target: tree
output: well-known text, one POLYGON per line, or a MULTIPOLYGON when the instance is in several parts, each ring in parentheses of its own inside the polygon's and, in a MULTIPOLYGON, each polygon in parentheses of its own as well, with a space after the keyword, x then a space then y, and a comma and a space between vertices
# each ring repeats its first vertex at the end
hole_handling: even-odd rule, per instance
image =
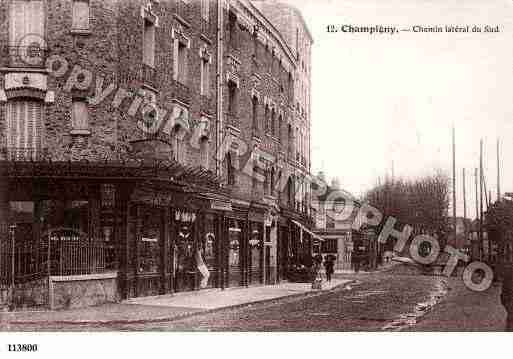
POLYGON ((412 237, 418 234, 426 234, 434 236, 438 239, 442 248, 445 245, 447 236, 449 232, 449 218, 448 214, 450 199, 450 182, 449 177, 439 170, 435 175, 421 177, 413 179, 403 179, 393 180, 387 179, 384 183, 380 183, 366 193, 365 199, 374 207, 380 210, 385 217, 393 216, 398 222, 400 227, 406 225, 410 225, 413 229, 413 233, 412 237))

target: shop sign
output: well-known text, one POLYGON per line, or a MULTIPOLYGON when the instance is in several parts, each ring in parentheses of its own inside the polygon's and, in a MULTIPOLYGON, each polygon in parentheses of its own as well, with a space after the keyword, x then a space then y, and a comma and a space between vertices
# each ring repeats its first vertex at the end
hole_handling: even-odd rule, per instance
POLYGON ((145 242, 158 242, 158 238, 150 238, 142 237, 142 241, 145 242))
POLYGON ((211 209, 215 210, 224 211, 232 211, 232 209, 231 202, 214 200, 212 201, 211 202, 211 209))

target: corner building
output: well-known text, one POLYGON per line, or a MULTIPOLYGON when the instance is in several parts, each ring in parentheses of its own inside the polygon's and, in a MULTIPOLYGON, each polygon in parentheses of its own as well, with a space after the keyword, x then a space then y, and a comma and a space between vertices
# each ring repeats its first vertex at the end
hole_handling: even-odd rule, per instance
POLYGON ((10 0, 0 3, 0 277, 0 303, 77 307, 125 298, 217 287, 244 286, 259 283, 273 283, 287 278, 287 272, 293 263, 308 261, 311 249, 309 229, 312 225, 308 190, 296 184, 309 168, 309 130, 304 141, 298 138, 300 116, 297 107, 298 61, 282 35, 251 1, 115 0, 10 0), (244 174, 242 167, 252 168, 259 177, 244 174), (256 150, 272 160, 261 161, 256 150), (237 138, 226 147, 227 139, 237 138))

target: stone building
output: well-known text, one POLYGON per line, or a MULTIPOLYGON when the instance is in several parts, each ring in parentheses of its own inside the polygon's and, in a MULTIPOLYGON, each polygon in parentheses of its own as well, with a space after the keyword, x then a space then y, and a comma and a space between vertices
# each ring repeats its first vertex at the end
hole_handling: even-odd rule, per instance
MULTIPOLYGON (((319 249, 322 256, 331 255, 335 257, 335 270, 347 270, 351 268, 352 259, 355 249, 355 242, 362 238, 361 223, 360 202, 348 192, 341 189, 339 180, 334 178, 330 185, 326 185, 326 190, 321 194, 312 200, 312 207, 316 209, 315 228, 314 233, 323 239, 319 249)), ((327 182, 324 175, 321 171, 318 176, 320 182, 327 182)))
POLYGON ((292 50, 287 39, 251 1, 197 0, 10 0, 0 3, 0 150, 0 302, 14 299, 59 307, 91 304, 86 293, 100 301, 205 288, 270 283, 285 279, 292 263, 309 260, 311 242, 308 230, 312 226, 309 190, 301 179, 309 174, 309 101, 298 89, 298 78, 310 85, 299 56, 309 57, 311 40, 300 50, 292 50), (83 301, 70 295, 82 291, 83 301), (48 292, 48 297, 32 294, 48 292))

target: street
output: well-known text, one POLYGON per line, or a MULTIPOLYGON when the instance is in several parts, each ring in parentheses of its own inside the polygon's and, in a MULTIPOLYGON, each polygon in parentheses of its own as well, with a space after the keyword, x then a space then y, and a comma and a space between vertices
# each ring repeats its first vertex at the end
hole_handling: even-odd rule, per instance
POLYGON ((485 327, 501 331, 502 309, 498 303, 498 288, 493 286, 488 293, 474 293, 464 289, 458 278, 448 278, 416 275, 403 275, 389 272, 370 274, 346 274, 338 276, 355 280, 352 284, 319 294, 293 298, 280 299, 264 303, 251 304, 235 309, 221 309, 210 313, 198 314, 182 319, 155 323, 67 325, 48 324, 40 325, 13 325, 6 329, 10 331, 204 331, 384 331, 427 330, 475 330, 483 327, 482 320, 489 320, 485 327), (477 312, 474 307, 465 307, 464 301, 480 306, 482 313, 477 312), (446 313, 437 313, 439 307, 451 312, 452 316, 446 313), (459 318, 462 314, 457 311, 466 310, 464 317, 459 318), (472 313, 482 314, 474 317, 472 322, 472 313), (425 324, 423 317, 430 318, 425 324), (467 323, 462 327, 458 322, 467 323))

